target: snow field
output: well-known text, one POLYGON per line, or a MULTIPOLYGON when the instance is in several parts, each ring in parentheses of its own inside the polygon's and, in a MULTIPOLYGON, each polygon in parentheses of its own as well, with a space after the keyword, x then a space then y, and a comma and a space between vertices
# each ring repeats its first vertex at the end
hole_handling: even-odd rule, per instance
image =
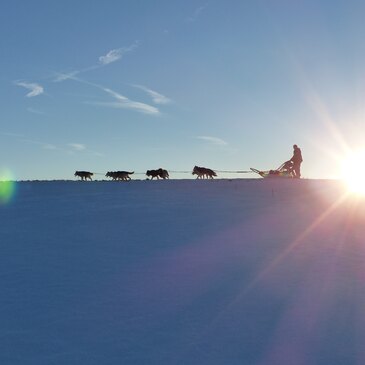
POLYGON ((0 278, 1 290, 0 321, 0 364, 105 364, 256 364, 260 365, 305 364, 365 364, 364 338, 365 302, 365 253, 364 249, 365 217, 364 200, 347 195, 341 182, 321 180, 275 181, 242 179, 205 181, 191 180, 112 182, 19 182, 12 200, 0 206, 1 233, 0 278))

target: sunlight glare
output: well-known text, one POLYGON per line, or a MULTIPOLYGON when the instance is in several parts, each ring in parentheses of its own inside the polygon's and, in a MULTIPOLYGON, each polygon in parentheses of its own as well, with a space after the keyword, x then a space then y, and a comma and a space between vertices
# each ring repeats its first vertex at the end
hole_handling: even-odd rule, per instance
POLYGON ((365 196, 365 150, 351 152, 342 162, 342 179, 346 182, 349 192, 365 196))

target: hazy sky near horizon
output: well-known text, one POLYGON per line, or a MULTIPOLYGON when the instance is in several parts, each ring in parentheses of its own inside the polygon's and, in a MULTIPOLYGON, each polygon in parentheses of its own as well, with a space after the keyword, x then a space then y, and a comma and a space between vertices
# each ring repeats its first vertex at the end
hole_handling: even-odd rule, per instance
MULTIPOLYGON (((303 151, 303 176, 310 178, 330 178, 339 176, 340 161, 348 148, 362 148, 365 144, 364 102, 365 94, 365 24, 363 20, 365 5, 364 1, 292 0, 222 1, 123 0, 90 1, 3 0, 0 6, 0 42, 2 52, 0 82, 1 107, 0 116, 0 169, 10 170, 16 179, 71 179, 75 170, 102 172, 113 170, 133 170, 137 172, 160 167, 175 171, 192 169, 195 164, 219 170, 273 169, 292 156, 292 144, 297 143, 303 151)), ((176 174, 172 177, 192 177, 176 174)))

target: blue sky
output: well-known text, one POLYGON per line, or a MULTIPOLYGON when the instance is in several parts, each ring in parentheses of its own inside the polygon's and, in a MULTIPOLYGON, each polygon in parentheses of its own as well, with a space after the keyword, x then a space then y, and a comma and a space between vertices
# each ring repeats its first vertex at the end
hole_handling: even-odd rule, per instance
MULTIPOLYGON (((363 17, 365 4, 360 1, 281 0, 271 1, 113 1, 32 1, 6 0, 1 2, 0 21, 1 66, 0 91, 2 102, 0 114, 0 169, 11 171, 15 179, 71 179, 75 170, 86 170, 103 173, 110 170, 132 170, 139 172, 160 167, 176 171, 191 170, 195 164, 219 170, 246 170, 252 167, 267 169, 276 167, 291 156, 294 142, 302 148, 304 160, 302 168, 304 178, 328 178, 338 176, 340 160, 348 148, 362 148, 365 142, 364 109, 365 50, 363 17)), ((177 178, 191 176, 172 174, 177 178)))

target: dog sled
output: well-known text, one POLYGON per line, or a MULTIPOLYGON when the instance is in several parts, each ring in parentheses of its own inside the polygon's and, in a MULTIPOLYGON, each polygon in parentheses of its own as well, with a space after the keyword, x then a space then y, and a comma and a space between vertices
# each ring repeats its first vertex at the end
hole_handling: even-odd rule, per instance
POLYGON ((266 178, 293 178, 293 173, 292 171, 293 167, 293 163, 290 161, 286 161, 276 169, 263 171, 254 168, 250 168, 252 172, 259 174, 261 177, 266 178))

